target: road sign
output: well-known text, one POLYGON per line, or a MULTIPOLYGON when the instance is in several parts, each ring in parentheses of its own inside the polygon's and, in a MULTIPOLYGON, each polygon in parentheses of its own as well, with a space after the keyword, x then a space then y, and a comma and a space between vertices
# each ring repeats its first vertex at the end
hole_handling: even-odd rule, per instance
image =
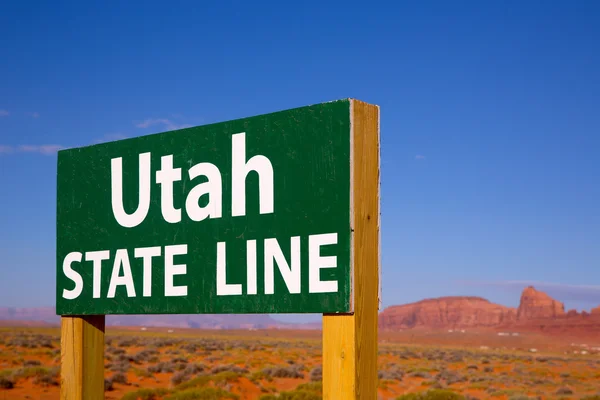
POLYGON ((347 313, 353 311, 352 220, 352 100, 341 100, 264 115, 60 151, 58 155, 57 218, 57 276, 56 299, 57 315, 117 314, 268 313, 347 313))
POLYGON ((379 168, 379 107, 355 100, 343 100, 255 117, 59 152, 58 159, 57 259, 57 313, 61 316, 61 400, 103 400, 105 314, 188 313, 323 313, 323 400, 376 398, 377 388, 377 316, 379 300, 380 225, 379 168))

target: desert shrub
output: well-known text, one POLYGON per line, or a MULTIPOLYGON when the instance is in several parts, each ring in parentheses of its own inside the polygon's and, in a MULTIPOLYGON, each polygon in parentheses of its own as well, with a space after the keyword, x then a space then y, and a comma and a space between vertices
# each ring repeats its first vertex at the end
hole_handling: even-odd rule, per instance
POLYGON ((449 362, 450 363, 460 363, 464 361, 464 359, 462 355, 457 353, 451 353, 445 357, 445 361, 449 362))
POLYGON ((557 395, 570 395, 574 393, 573 390, 567 387, 561 387, 554 393, 557 395))
POLYGON ((181 349, 188 353, 194 353, 197 351, 198 347, 196 344, 192 343, 187 343, 183 345, 182 344, 181 349))
POLYGON ((232 364, 228 365, 223 365, 215 366, 215 367, 211 369, 211 373, 214 374, 218 374, 222 372, 232 372, 238 374, 243 374, 248 373, 248 370, 232 364))
POLYGON ((295 390, 290 392, 281 392, 278 396, 270 395, 262 395, 258 400, 322 400, 322 396, 311 392, 299 391, 295 390))
POLYGON ((410 350, 406 349, 404 349, 397 351, 396 354, 399 358, 407 360, 410 359, 414 359, 419 358, 419 355, 416 353, 410 350))
POLYGON ((125 354, 126 352, 125 350, 120 348, 108 347, 105 352, 106 353, 110 354, 115 355, 125 354))
POLYGON ((424 358, 430 361, 439 361, 444 360, 445 356, 446 358, 446 353, 443 351, 439 350, 435 350, 425 351, 422 356, 422 358, 424 358))
POLYGON ((114 357, 113 360, 114 361, 118 363, 129 363, 135 360, 135 356, 126 354, 119 354, 114 357))
POLYGON ((310 376, 310 380, 314 382, 317 381, 322 381, 322 366, 317 366, 311 370, 309 376, 310 376))
POLYGON ((153 373, 171 373, 175 371, 175 365, 171 362, 159 362, 158 364, 152 365, 147 368, 148 372, 153 373))
MULTIPOLYGON (((47 386, 51 386, 58 385, 58 378, 60 371, 59 367, 48 368, 39 366, 33 366, 29 367, 24 367, 12 372, 9 377, 14 380, 33 378, 33 383, 38 385, 47 386)), ((7 378, 9 376, 3 375, 7 378)))
POLYGON ((14 382, 11 378, 7 377, 0 377, 0 389, 13 389, 14 387, 14 382))
POLYGON ((185 371, 179 371, 175 373, 174 373, 171 378, 171 383, 175 386, 179 385, 184 382, 190 379, 190 374, 185 373, 185 371))
POLYGON ((108 379, 104 379, 104 388, 105 392, 114 390, 114 389, 113 385, 112 380, 108 379))
POLYGON ((179 362, 180 363, 174 363, 174 367, 175 371, 182 371, 186 369, 188 364, 179 362))
POLYGON ((446 382, 448 385, 452 385, 452 384, 465 382, 469 379, 465 376, 463 376, 456 374, 456 375, 446 380, 446 382))
POLYGON ((33 338, 33 343, 38 345, 36 346, 39 347, 52 349, 54 346, 52 342, 52 337, 48 335, 34 335, 33 338))
POLYGON ((392 380, 401 381, 404 376, 404 371, 400 369, 396 366, 395 365, 391 368, 386 370, 379 371, 378 374, 378 378, 382 380, 392 380))
POLYGON ((299 385, 295 390, 283 392, 276 396, 268 394, 269 395, 262 395, 258 400, 322 400, 322 384, 320 383, 313 382, 299 385))
POLYGON ((275 378, 289 378, 300 379, 304 378, 304 374, 301 372, 300 367, 296 365, 295 365, 285 367, 283 366, 263 368, 262 372, 266 375, 275 378))
POLYGON ((451 385, 455 383, 465 382, 468 380, 466 376, 463 376, 455 372, 447 370, 442 370, 436 375, 435 379, 439 381, 440 380, 445 380, 447 385, 451 385))
POLYGON ((44 386, 57 386, 59 385, 58 378, 57 374, 52 373, 48 373, 48 374, 39 375, 34 378, 33 383, 37 385, 44 386))
POLYGON ((5 378, 11 377, 13 376, 13 372, 15 372, 11 369, 3 369, 5 370, 0 370, 0 378, 7 377, 5 378))
POLYGON ((489 377, 481 376, 475 376, 470 379, 470 383, 478 383, 490 381, 490 379, 489 377))
POLYGON ((508 400, 535 400, 535 398, 527 396, 528 395, 516 394, 518 395, 513 395, 508 398, 508 400))
POLYGON ((207 367, 203 364, 193 363, 192 364, 188 364, 183 371, 187 374, 190 375, 194 375, 203 372, 206 368, 207 367))
POLYGON ((28 367, 39 366, 41 365, 41 362, 38 360, 26 360, 23 364, 24 367, 28 367))
POLYGON ((31 378, 38 379, 49 376, 57 379, 60 371, 57 367, 53 368, 47 368, 39 366, 35 367, 29 367, 21 368, 14 372, 13 372, 12 376, 15 380, 31 378))
POLYGON ((134 362, 138 364, 140 364, 144 362, 157 362, 159 353, 157 350, 151 349, 145 349, 140 351, 133 356, 131 357, 134 362))
POLYGON ((207 386, 210 382, 212 378, 212 377, 208 375, 202 375, 187 381, 183 382, 179 384, 175 387, 175 390, 180 391, 186 390, 186 389, 203 387, 207 386))
POLYGON ((322 392, 322 383, 320 382, 312 382, 310 383, 304 383, 299 385, 296 389, 297 390, 301 390, 308 391, 321 394, 322 392))
POLYGON ((214 375, 201 375, 188 381, 186 381, 176 386, 176 390, 180 391, 193 388, 206 387, 211 381, 217 386, 223 386, 230 382, 236 381, 240 375, 236 373, 229 371, 224 371, 214 375))
POLYGON ((517 391, 512 389, 506 389, 490 391, 488 388, 488 393, 490 393, 491 397, 504 397, 504 396, 508 397, 516 395, 520 395, 522 394, 517 391))
POLYGON ((112 375, 111 380, 112 383, 116 383, 125 385, 129 383, 128 382, 126 375, 122 373, 116 373, 112 375))
POLYGON ((42 347, 45 348, 53 348, 52 337, 45 335, 30 335, 22 333, 13 338, 8 342, 8 346, 17 347, 28 348, 30 349, 42 347))
POLYGON ((139 368, 134 368, 136 367, 132 368, 132 372, 136 375, 134 376, 145 378, 152 378, 153 376, 154 375, 145 369, 139 368))
POLYGON ((127 372, 130 368, 131 367, 129 361, 117 361, 119 362, 111 363, 109 368, 109 370, 116 373, 121 373, 123 374, 127 372))
POLYGON ((203 339, 199 344, 199 345, 204 351, 208 351, 212 352, 217 351, 224 351, 225 349, 225 344, 222 342, 210 339, 203 339))
POLYGON ((256 384, 258 384, 258 381, 262 379, 264 379, 270 382, 274 379, 271 378, 273 377, 267 376, 261 371, 255 371, 249 376, 249 380, 256 384))
POLYGON ((180 342, 176 340, 171 338, 155 338, 151 343, 152 346, 159 348, 166 347, 170 347, 175 345, 179 343, 180 342))
POLYGON ((432 389, 425 392, 419 393, 413 393, 400 396, 395 400, 466 400, 465 397, 449 390, 432 389))
POLYGON ((493 373, 494 369, 494 368, 490 366, 486 366, 488 367, 485 367, 483 371, 487 373, 493 373))
POLYGON ((477 370, 479 369, 477 365, 472 364, 470 365, 469 365, 465 368, 468 370, 477 370))
POLYGON ((409 374, 410 377, 416 377, 420 378, 429 379, 432 377, 430 373, 423 371, 414 371, 409 374))
MULTIPOLYGON (((534 379, 532 382, 533 386, 541 386, 549 384, 552 384, 552 382, 551 380, 541 379, 534 379)), ((577 383, 576 380, 575 383, 577 383)))
POLYGON ((185 358, 181 357, 177 357, 171 360, 174 363, 182 363, 187 364, 188 362, 189 361, 185 358))
POLYGON ((123 396, 121 400, 157 400, 169 392, 165 389, 141 389, 136 391, 127 393, 123 396))
POLYGON ((205 388, 195 389, 191 389, 179 392, 174 393, 166 397, 165 396, 165 400, 212 400, 239 399, 238 395, 228 392, 218 388, 207 387, 205 388))

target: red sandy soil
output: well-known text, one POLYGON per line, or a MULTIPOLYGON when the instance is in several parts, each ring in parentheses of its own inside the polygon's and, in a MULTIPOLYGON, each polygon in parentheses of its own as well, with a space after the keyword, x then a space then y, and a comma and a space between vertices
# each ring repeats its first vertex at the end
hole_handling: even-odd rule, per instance
MULTIPOLYGON (((522 333, 518 336, 499 336, 497 331, 490 329, 456 331, 424 329, 414 329, 401 332, 380 332, 378 366, 380 371, 388 374, 379 381, 379 394, 382 399, 394 399, 401 394, 424 391, 433 385, 440 384, 464 395, 471 395, 480 398, 507 399, 514 394, 526 394, 540 396, 545 399, 560 398, 555 393, 559 388, 574 390, 575 398, 600 392, 600 355, 593 347, 600 347, 600 336, 595 342, 563 335, 542 335, 538 333, 522 333), (443 371, 459 379, 451 384, 436 375, 443 371), (388 372, 400 369, 403 375, 400 381, 388 372)), ((189 364, 198 363, 204 364, 210 376, 210 369, 219 366, 237 365, 249 371, 220 386, 243 399, 256 400, 263 394, 292 390, 302 383, 310 382, 312 369, 321 365, 321 332, 304 330, 212 331, 177 329, 170 333, 166 329, 149 329, 143 332, 139 328, 107 329, 106 363, 106 378, 110 379, 115 373, 113 369, 119 358, 118 351, 124 351, 127 356, 134 357, 144 349, 155 348, 159 350, 157 360, 128 363, 127 384, 113 384, 114 390, 106 392, 106 400, 119 400, 127 393, 142 388, 163 388, 174 390, 171 379, 175 373, 150 373, 146 370, 158 362, 172 362, 178 358, 186 358, 189 364), (252 379, 253 375, 270 366, 285 368, 295 364, 303 366, 303 377, 273 378, 260 377, 252 379), (175 342, 156 348, 156 341, 169 339, 175 342), (195 343, 200 347, 191 353, 186 346, 195 343)), ((36 360, 47 369, 59 365, 59 330, 42 328, 1 328, 0 333, 0 376, 14 374, 23 367, 27 360, 36 360), (15 338, 27 338, 26 345, 11 343, 15 338), (27 343, 34 343, 39 346, 31 348, 27 343)), ((34 378, 17 378, 13 389, 0 389, 0 400, 59 399, 58 380, 46 387, 34 382, 34 378)))

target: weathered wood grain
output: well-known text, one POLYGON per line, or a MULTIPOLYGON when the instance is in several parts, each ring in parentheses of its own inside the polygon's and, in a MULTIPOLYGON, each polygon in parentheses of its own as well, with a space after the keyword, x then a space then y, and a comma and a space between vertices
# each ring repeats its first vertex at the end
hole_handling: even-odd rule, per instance
POLYGON ((105 327, 105 315, 74 317, 61 317, 61 381, 60 400, 104 400, 104 349, 105 327))
POLYGON ((377 398, 377 319, 379 300, 379 226, 380 222, 379 213, 380 196, 379 183, 379 107, 352 99, 352 122, 352 182, 351 219, 354 232, 352 242, 354 314, 350 315, 323 315, 323 383, 325 400, 336 400, 355 399, 368 400, 377 398))

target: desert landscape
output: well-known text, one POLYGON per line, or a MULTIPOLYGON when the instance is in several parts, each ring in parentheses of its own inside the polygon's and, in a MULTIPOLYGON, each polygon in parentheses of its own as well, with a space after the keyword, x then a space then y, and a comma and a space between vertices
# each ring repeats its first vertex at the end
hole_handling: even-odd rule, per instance
MULTIPOLYGON (((378 399, 600 399, 600 315, 599 308, 586 312, 565 311, 563 303, 532 287, 523 290, 518 308, 504 307, 476 297, 446 297, 386 308, 381 312, 379 322, 378 399)), ((115 317, 107 328, 105 351, 105 387, 107 399, 182 400, 192 399, 309 400, 322 398, 321 331, 313 325, 276 324, 269 316, 246 316, 236 322, 236 316, 194 316, 178 321, 172 316, 154 316, 154 324, 137 325, 135 320, 125 327, 127 317, 115 317)), ((0 333, 0 399, 59 399, 60 332, 55 317, 40 310, 13 310, 8 316, 5 308, 0 333)))

